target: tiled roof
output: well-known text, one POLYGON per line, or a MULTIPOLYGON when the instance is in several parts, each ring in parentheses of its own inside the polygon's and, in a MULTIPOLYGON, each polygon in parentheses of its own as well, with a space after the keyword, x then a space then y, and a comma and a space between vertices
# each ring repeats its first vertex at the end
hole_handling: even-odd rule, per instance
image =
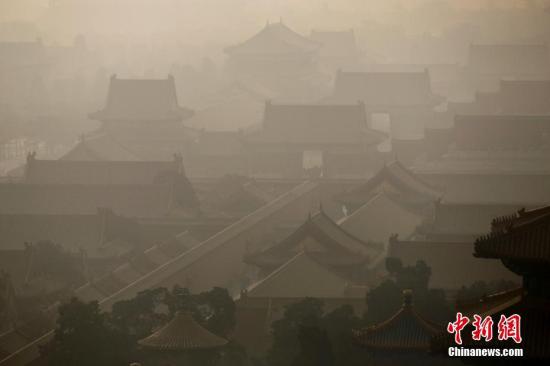
MULTIPOLYGON (((210 254, 215 250, 237 236, 249 230, 257 224, 270 217, 275 213, 280 211, 298 198, 311 193, 318 189, 318 182, 304 182, 253 213, 245 217, 198 245, 188 242, 184 239, 182 252, 177 253, 170 251, 168 262, 158 266, 152 271, 143 275, 133 268, 131 264, 127 264, 112 272, 120 282, 124 281, 124 288, 110 295, 101 293, 90 283, 75 291, 75 295, 85 301, 99 301, 101 306, 105 308, 110 307, 115 302, 138 292, 159 284, 164 280, 173 276, 180 271, 195 263, 201 258, 210 254), (194 250, 188 250, 192 245, 194 250)), ((17 345, 4 352, 1 352, 4 348, 0 339, 0 354, 11 354, 0 360, 0 364, 8 366, 26 364, 31 362, 39 357, 39 347, 49 341, 53 335, 53 331, 51 330, 41 337, 23 340, 17 345)), ((217 274, 218 278, 213 280, 220 283, 226 280, 221 274, 217 274)), ((9 332, 10 336, 14 336, 15 332, 9 332)), ((178 234, 178 241, 182 239, 178 234)), ((168 242, 163 245, 170 245, 168 242)))
POLYGON ((468 67, 475 71, 483 73, 496 74, 503 73, 512 74, 516 73, 523 74, 530 74, 544 72, 548 72, 549 56, 548 49, 545 45, 527 44, 475 44, 470 45, 468 67))
POLYGON ((25 182, 39 184, 145 184, 166 183, 170 176, 177 173, 180 168, 176 161, 83 161, 57 160, 40 160, 31 158, 27 160, 25 172, 25 182))
POLYGON ((107 160, 118 161, 136 161, 141 160, 138 156, 129 150, 111 136, 107 134, 94 134, 96 135, 83 137, 76 145, 63 156, 62 155, 61 160, 76 161, 103 161, 107 160))
POLYGON ((99 208, 110 208, 114 213, 130 217, 161 217, 166 215, 171 211, 174 195, 172 186, 167 184, 157 185, 97 185, 31 184, 0 184, 0 214, 55 214, 59 215, 82 214, 95 214, 99 208))
POLYGON ((339 222, 340 226, 345 230, 366 241, 386 244, 392 234, 397 234, 402 237, 407 238, 414 233, 417 227, 424 221, 425 217, 419 213, 412 210, 402 205, 382 191, 375 196, 351 214, 343 219, 339 222))
POLYGON ((300 252, 265 278, 249 287, 246 292, 246 296, 251 297, 278 298, 302 298, 306 297, 323 298, 340 298, 349 297, 347 291, 349 282, 343 278, 321 265, 306 252, 300 252))
POLYGON ((91 118, 104 121, 178 121, 192 116, 193 112, 187 109, 181 108, 178 104, 174 79, 171 75, 166 79, 118 79, 114 74, 110 81, 109 89, 106 104, 103 110, 91 114, 91 118))
POLYGON ((357 144, 368 146, 380 143, 387 137, 383 134, 367 127, 366 115, 364 105, 360 103, 352 104, 275 104, 267 101, 265 108, 262 130, 249 134, 245 140, 254 143, 312 144, 342 145, 357 144))
POLYGON ((363 264, 370 258, 376 257, 382 249, 375 245, 367 243, 348 233, 340 227, 322 211, 305 220, 306 222, 284 239, 272 246, 260 252, 248 254, 245 259, 246 262, 262 267, 277 268, 292 258, 297 252, 305 251, 323 265, 337 267, 363 264))
POLYGON ((404 303, 401 309, 389 319, 383 322, 360 330, 355 332, 355 338, 357 343, 362 346, 373 349, 392 351, 405 350, 412 350, 425 351, 429 350, 431 338, 440 332, 440 327, 430 321, 426 320, 415 311, 412 302, 412 295, 410 290, 404 290, 404 303))
POLYGON ((268 24, 258 33, 249 39, 237 45, 225 49, 225 52, 230 55, 241 55, 270 54, 274 55, 279 54, 309 52, 316 51, 320 46, 320 44, 295 32, 281 22, 278 23, 268 24))
POLYGON ((473 151, 510 150, 514 151, 524 149, 541 149, 547 147, 548 143, 544 137, 550 133, 550 116, 546 115, 496 115, 492 114, 486 115, 479 115, 469 114, 455 116, 454 131, 456 146, 457 150, 473 151))
POLYGON ((227 340, 215 335, 200 325, 195 321, 190 313, 186 312, 178 312, 170 322, 154 333, 138 342, 142 346, 146 348, 164 351, 182 351, 198 349, 205 349, 221 347, 227 343, 227 340))
POLYGON ((514 289, 488 295, 478 299, 461 300, 457 300, 456 304, 456 308, 464 314, 469 315, 477 314, 484 316, 491 314, 509 307, 520 302, 525 294, 523 287, 519 287, 514 289))
POLYGON ((365 203, 382 190, 386 191, 389 194, 397 194, 398 200, 404 203, 432 203, 442 197, 443 193, 406 168, 398 161, 393 161, 388 163, 364 184, 351 189, 340 197, 340 201, 363 205, 365 203), (388 189, 387 185, 391 186, 394 189, 388 189))
MULTIPOLYGON (((483 164, 478 165, 474 170, 465 169, 449 170, 437 170, 418 174, 425 180, 442 187, 444 191, 443 202, 449 204, 470 204, 474 203, 481 204, 529 206, 532 207, 550 203, 550 191, 546 188, 550 182, 550 174, 546 171, 540 171, 544 168, 538 164, 546 164, 545 160, 535 162, 540 166, 538 172, 514 172, 504 166, 511 165, 512 161, 503 159, 502 169, 495 167, 489 172, 483 170, 483 164)), ((495 162, 495 158, 482 161, 490 164, 495 162)))
POLYGON ((403 106, 434 105, 439 103, 443 99, 434 94, 431 88, 429 71, 423 72, 355 72, 339 71, 337 75, 334 88, 333 99, 339 101, 353 101, 361 100, 368 106, 403 106))
POLYGON ((548 207, 544 207, 536 210, 531 211, 519 210, 516 217, 511 216, 494 220, 492 232, 479 238, 475 241, 475 256, 483 258, 516 259, 524 261, 530 261, 544 263, 550 263, 550 211, 548 207))

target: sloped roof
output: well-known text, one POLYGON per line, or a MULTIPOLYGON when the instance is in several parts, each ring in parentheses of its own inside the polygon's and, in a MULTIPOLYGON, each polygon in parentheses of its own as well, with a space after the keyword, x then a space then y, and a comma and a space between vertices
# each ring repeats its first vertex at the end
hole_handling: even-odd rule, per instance
POLYGON ((363 103, 349 104, 275 104, 267 102, 265 108, 263 120, 263 129, 246 137, 248 141, 259 143, 321 144, 338 145, 355 144, 374 145, 380 143, 387 137, 383 134, 367 127, 367 121, 365 109, 363 103))
POLYGON ((109 208, 118 214, 130 217, 161 217, 168 214, 171 210, 174 195, 172 186, 168 184, 156 185, 85 185, 79 184, 75 185, 55 184, 0 184, 0 214, 94 214, 99 208, 109 208))
POLYGON ((339 71, 336 77, 333 94, 334 100, 353 102, 360 100, 364 102, 367 106, 396 106, 435 105, 441 101, 441 97, 434 95, 431 88, 429 71, 425 70, 424 72, 357 72, 339 71))
POLYGON ((106 104, 103 110, 90 114, 91 118, 102 121, 178 121, 189 117, 194 113, 190 110, 181 108, 178 103, 174 79, 171 75, 166 79, 120 79, 113 75, 110 80, 109 89, 106 104))
POLYGON ((200 325, 195 321, 190 313, 186 312, 178 312, 170 322, 154 333, 138 342, 143 347, 157 350, 170 351, 183 351, 187 350, 217 348, 227 344, 226 340, 212 333, 200 325))
POLYGON ((395 192, 398 193, 399 198, 406 201, 425 202, 433 202, 439 199, 442 195, 442 193, 411 171, 403 166, 399 161, 395 160, 387 164, 365 183, 351 189, 340 197, 340 201, 361 204, 365 203, 382 190, 387 189, 389 184, 395 192))
POLYGON ((309 255, 305 252, 300 252, 277 269, 265 278, 249 287, 246 293, 247 297, 284 298, 302 298, 306 297, 321 298, 337 298, 350 297, 346 292, 348 284, 347 280, 333 273, 317 262, 309 255))
POLYGON ((429 351, 431 338, 442 330, 437 325, 425 319, 416 312, 412 303, 412 294, 411 290, 404 290, 404 300, 402 308, 389 319, 383 322, 360 330, 355 332, 355 339, 358 344, 367 348, 391 351, 398 350, 406 350, 429 351))
POLYGON ((166 183, 172 175, 176 174, 181 168, 176 161, 81 161, 59 160, 42 160, 31 158, 27 160, 24 179, 26 183, 45 184, 155 184, 166 183))
POLYGON ((501 80, 500 85, 500 95, 503 106, 509 110, 512 107, 519 114, 539 114, 545 112, 550 112, 550 80, 501 80), (512 106, 507 106, 510 102, 512 106))
POLYGON ((493 223, 492 229, 490 233, 477 239, 475 243, 475 256, 483 258, 514 259, 529 262, 546 263, 550 263, 550 244, 548 240, 545 240, 550 230, 550 207, 546 206, 535 210, 519 210, 515 216, 509 216, 502 218, 497 218, 493 223), (532 234, 537 232, 537 236, 532 234))
POLYGON ((417 261, 422 260, 431 268, 430 287, 451 290, 456 290, 464 286, 468 286, 477 281, 495 281, 503 279, 520 282, 520 278, 511 272, 498 260, 486 260, 477 258, 472 255, 474 250, 472 242, 454 242, 442 240, 400 240, 396 236, 389 242, 388 257, 400 258, 404 265, 414 265, 417 261))
POLYGON ((487 295, 477 299, 461 300, 457 300, 456 305, 456 309, 467 315, 478 314, 482 316, 485 316, 491 313, 494 313, 496 309, 504 309, 521 301, 526 292, 522 287, 518 287, 513 289, 487 295))
POLYGON ((280 242, 260 252, 248 254, 245 259, 246 262, 262 267, 276 268, 295 256, 297 252, 305 251, 321 264, 336 267, 364 264, 371 257, 377 256, 382 249, 376 245, 367 243, 348 233, 340 227, 322 211, 307 219, 301 226, 280 242))
POLYGON ((281 22, 276 23, 267 23, 265 27, 258 33, 249 39, 237 45, 226 48, 225 52, 230 55, 252 55, 256 54, 263 55, 270 55, 294 53, 311 52, 315 51, 319 48, 319 44, 295 32, 281 22))
POLYGON ((513 74, 517 73, 522 74, 531 74, 549 71, 549 57, 547 45, 525 44, 475 44, 470 45, 468 67, 478 72, 493 74, 513 74))
POLYGON ((497 91, 483 92, 476 92, 474 101, 470 102, 457 102, 449 103, 448 109, 462 115, 466 114, 483 115, 493 114, 504 115, 542 115, 550 113, 550 80, 500 80, 499 88, 497 91))
MULTIPOLYGON (((102 307, 112 306, 112 304, 120 299, 150 287, 152 283, 159 283, 192 264, 196 263, 197 259, 207 255, 230 239, 245 232, 259 222, 271 216, 275 213, 288 206, 291 202, 295 202, 296 198, 310 193, 318 188, 318 182, 304 182, 287 193, 223 230, 195 247, 190 251, 185 250, 182 252, 160 249, 169 256, 166 262, 149 272, 140 272, 129 264, 113 272, 119 281, 125 284, 113 294, 103 294, 88 284, 74 292, 77 296, 85 301, 99 301, 102 307)), ((45 344, 54 334, 51 326, 40 334, 32 337, 23 338, 15 331, 8 334, 9 348, 4 347, 3 337, 0 337, 0 349, 10 354, 0 361, 1 365, 18 365, 31 362, 40 356, 39 346, 45 344), (13 337, 18 338, 16 342, 10 341, 13 337)), ((228 279, 218 272, 219 280, 223 282, 228 279)), ((52 316, 53 320, 57 314, 55 310, 52 316)))
POLYGON ((472 150, 476 151, 497 150, 511 150, 513 151, 529 149, 540 149, 549 147, 546 135, 550 133, 550 115, 497 115, 493 114, 485 115, 476 115, 470 114, 455 116, 454 131, 456 146, 456 150, 472 150))
MULTIPOLYGON (((489 160, 485 160, 488 164, 480 165, 460 164, 455 165, 450 168, 441 167, 430 171, 426 170, 418 175, 423 179, 437 186, 441 186, 444 191, 443 202, 448 204, 453 203, 469 204, 476 203, 528 206, 532 207, 550 203, 550 192, 547 188, 550 183, 550 176, 543 165, 547 159, 536 160, 536 165, 540 166, 538 172, 531 169, 521 172, 511 170, 503 166, 505 164, 491 165, 489 160)), ((506 160, 506 165, 511 165, 512 161, 506 160)))
POLYGON ((522 206, 518 205, 510 204, 482 203, 455 203, 444 202, 436 204, 433 216, 433 220, 430 224, 429 229, 429 234, 444 235, 463 235, 470 236, 480 235, 490 230, 493 219, 518 209, 522 206))
POLYGON ((406 238, 413 234, 418 226, 425 220, 424 216, 407 208, 400 204, 383 192, 380 192, 350 215, 344 218, 339 224, 345 230, 363 240, 373 242, 386 244, 391 235, 396 234, 406 238))
POLYGON ((96 135, 84 137, 70 150, 64 155, 59 160, 87 161, 103 161, 107 160, 120 161, 136 161, 141 160, 140 158, 118 142, 114 138, 108 134, 96 134, 96 135))

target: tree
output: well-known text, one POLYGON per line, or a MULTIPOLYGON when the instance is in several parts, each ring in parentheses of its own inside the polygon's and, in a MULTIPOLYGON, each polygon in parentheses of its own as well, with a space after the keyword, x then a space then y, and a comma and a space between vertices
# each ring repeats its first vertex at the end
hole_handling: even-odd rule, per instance
POLYGON ((292 362, 292 366, 334 366, 334 357, 332 351, 332 346, 326 331, 317 326, 300 326, 298 334, 299 352, 292 362))
POLYGON ((166 302, 170 295, 169 291, 165 288, 159 288, 146 290, 139 293, 132 299, 119 301, 114 304, 110 316, 110 320, 115 328, 127 335, 134 340, 141 339, 152 333, 152 331, 167 321, 168 315, 166 302))
POLYGON ((290 305, 285 308, 283 318, 272 323, 273 344, 267 355, 267 361, 270 366, 289 366, 300 352, 300 347, 298 339, 299 331, 301 327, 314 327, 320 325, 323 312, 323 303, 319 299, 307 298, 300 302, 290 305))
POLYGON ((395 258, 388 258, 386 261, 386 266, 391 278, 383 282, 378 286, 370 290, 367 295, 367 311, 365 318, 368 323, 373 323, 380 322, 388 318, 399 310, 403 302, 402 293, 404 289, 411 289, 414 295, 413 300, 416 308, 418 312, 425 315, 430 319, 437 322, 443 322, 448 320, 451 315, 451 308, 448 303, 443 289, 433 289, 428 287, 431 274, 431 269, 422 261, 418 261, 414 266, 404 266, 400 260, 395 258))
POLYGON ((74 298, 67 303, 60 306, 56 329, 53 339, 44 351, 50 366, 58 366, 74 365, 85 366, 95 366, 99 365, 110 366, 128 364, 130 359, 130 345, 126 336, 108 325, 106 314, 101 312, 97 302, 84 303, 74 298))
POLYGON ((328 335, 332 348, 333 357, 335 365, 350 366, 361 366, 365 365, 365 359, 364 350, 358 347, 354 344, 353 333, 353 329, 360 329, 363 325, 363 321, 355 314, 352 306, 348 305, 343 305, 330 312, 323 317, 322 324, 328 335))
POLYGON ((228 291, 225 288, 215 287, 213 289, 199 294, 197 301, 202 317, 204 326, 212 332, 223 337, 227 337, 235 327, 235 313, 236 307, 234 302, 228 291))
POLYGON ((272 323, 273 341, 272 347, 269 352, 267 360, 269 365, 283 366, 300 365, 337 365, 346 366, 365 365, 364 351, 354 345, 352 330, 360 328, 364 322, 354 314, 353 308, 349 305, 343 305, 326 314, 323 314, 323 304, 321 300, 309 298, 287 306, 282 319, 276 321, 272 323))

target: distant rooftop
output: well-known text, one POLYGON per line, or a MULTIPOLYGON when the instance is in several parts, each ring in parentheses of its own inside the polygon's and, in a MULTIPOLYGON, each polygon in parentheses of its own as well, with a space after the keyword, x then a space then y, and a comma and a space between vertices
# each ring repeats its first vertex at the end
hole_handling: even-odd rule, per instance
POLYGON ((320 46, 320 44, 297 33, 281 22, 276 23, 267 23, 265 27, 258 33, 249 39, 237 45, 226 48, 225 52, 230 55, 243 55, 266 54, 287 54, 307 52, 315 52, 320 46))
POLYGON ((513 73, 531 74, 549 71, 549 55, 547 45, 527 44, 475 44, 470 46, 470 51, 468 65, 473 70, 478 72, 492 74, 506 73, 515 74, 513 73))
POLYGON ((336 76, 333 98, 339 101, 354 101, 361 100, 368 106, 399 106, 432 105, 437 104, 443 99, 432 92, 430 81, 430 75, 427 69, 423 72, 361 72, 339 71, 336 76))
POLYGON ((102 121, 175 121, 180 121, 190 117, 193 113, 191 110, 180 107, 178 103, 174 79, 171 75, 166 79, 120 79, 114 74, 110 80, 109 88, 105 107, 100 111, 90 114, 91 118, 102 121))

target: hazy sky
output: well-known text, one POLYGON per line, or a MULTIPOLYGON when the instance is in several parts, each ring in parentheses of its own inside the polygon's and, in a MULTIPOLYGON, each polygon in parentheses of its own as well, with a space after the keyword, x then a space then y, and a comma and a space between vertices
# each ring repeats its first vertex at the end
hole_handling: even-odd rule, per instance
MULTIPOLYGON (((367 19, 374 19, 380 22, 387 22, 399 23, 399 17, 395 12, 405 8, 412 8, 421 4, 432 3, 431 10, 418 13, 439 12, 443 14, 449 9, 449 5, 456 8, 487 6, 491 0, 307 0, 0 0, 0 22, 32 22, 40 36, 47 41, 66 43, 78 34, 114 36, 147 37, 170 36, 190 42, 215 39, 221 42, 248 34, 266 21, 277 21, 279 17, 299 31, 308 32, 312 28, 332 28, 353 27, 367 19)), ((491 2, 496 6, 502 7, 508 5, 523 6, 528 0, 500 0, 491 2)), ((531 0, 535 2, 544 2, 541 0, 531 0)))

